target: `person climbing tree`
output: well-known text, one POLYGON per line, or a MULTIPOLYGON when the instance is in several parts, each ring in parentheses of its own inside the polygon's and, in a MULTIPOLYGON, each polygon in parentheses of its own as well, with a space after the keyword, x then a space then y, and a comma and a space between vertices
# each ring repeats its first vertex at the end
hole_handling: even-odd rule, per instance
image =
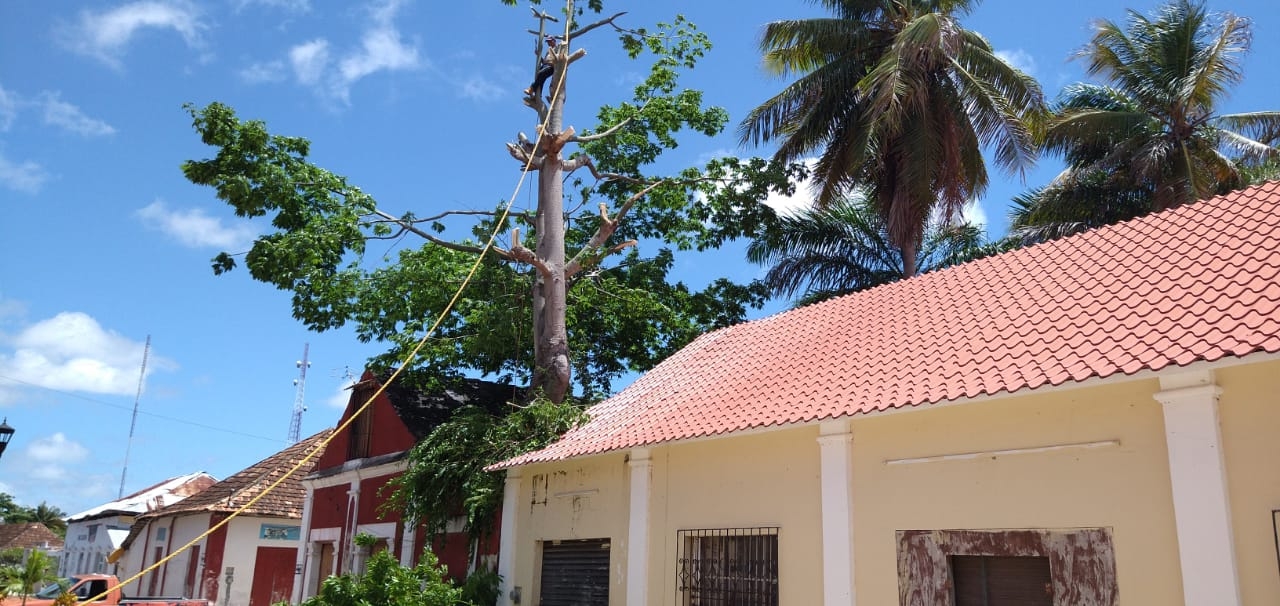
POLYGON ((552 59, 552 54, 556 47, 556 39, 551 36, 547 36, 545 40, 548 48, 541 61, 532 84, 523 91, 526 96, 541 95, 542 88, 545 82, 554 72, 554 65, 552 59))

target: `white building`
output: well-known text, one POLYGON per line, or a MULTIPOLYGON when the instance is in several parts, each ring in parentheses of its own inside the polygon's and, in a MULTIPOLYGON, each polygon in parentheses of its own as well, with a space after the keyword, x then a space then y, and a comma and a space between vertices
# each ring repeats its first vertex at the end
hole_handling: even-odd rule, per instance
POLYGON ((122 498, 67 517, 68 523, 64 549, 59 570, 60 576, 90 573, 112 573, 114 566, 107 563, 108 556, 122 545, 136 516, 180 501, 201 491, 216 483, 216 479, 203 471, 172 478, 122 498))

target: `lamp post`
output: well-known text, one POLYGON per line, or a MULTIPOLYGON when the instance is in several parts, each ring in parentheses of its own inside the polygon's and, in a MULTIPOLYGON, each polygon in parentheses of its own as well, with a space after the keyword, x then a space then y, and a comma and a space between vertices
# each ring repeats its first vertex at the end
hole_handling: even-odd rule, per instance
POLYGON ((11 426, 7 424, 7 417, 2 421, 0 421, 0 456, 2 456, 5 449, 6 449, 7 445, 15 432, 15 429, 11 426))

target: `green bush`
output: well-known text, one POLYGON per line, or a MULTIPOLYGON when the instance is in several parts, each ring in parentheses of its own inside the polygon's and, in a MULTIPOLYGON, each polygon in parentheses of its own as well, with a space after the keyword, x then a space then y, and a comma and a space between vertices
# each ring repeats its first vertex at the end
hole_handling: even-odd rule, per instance
POLYGON ((462 598, 465 603, 472 604, 476 606, 496 606, 500 593, 499 585, 501 577, 494 571, 483 569, 478 569, 469 576, 461 586, 462 598))
POLYGON ((388 551, 382 551, 372 556, 368 562, 366 572, 360 576, 347 574, 327 578, 322 585, 319 594, 303 602, 303 606, 454 606, 467 604, 462 600, 462 591, 444 579, 444 570, 429 550, 424 552, 422 560, 415 568, 403 568, 388 551))

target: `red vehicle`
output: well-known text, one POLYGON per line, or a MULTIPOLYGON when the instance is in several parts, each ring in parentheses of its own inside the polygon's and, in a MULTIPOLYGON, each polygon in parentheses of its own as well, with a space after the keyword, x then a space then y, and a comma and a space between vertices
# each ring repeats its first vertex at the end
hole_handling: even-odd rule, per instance
MULTIPOLYGON (((57 596, 68 592, 76 596, 79 602, 84 602, 96 596, 106 593, 104 597, 94 602, 95 606, 212 606, 208 600, 190 599, 179 597, 125 597, 119 586, 119 580, 114 575, 96 574, 83 574, 60 580, 47 586, 26 599, 26 606, 52 606, 57 596)), ((4 599, 0 606, 19 606, 22 602, 22 596, 11 596, 4 599)))

